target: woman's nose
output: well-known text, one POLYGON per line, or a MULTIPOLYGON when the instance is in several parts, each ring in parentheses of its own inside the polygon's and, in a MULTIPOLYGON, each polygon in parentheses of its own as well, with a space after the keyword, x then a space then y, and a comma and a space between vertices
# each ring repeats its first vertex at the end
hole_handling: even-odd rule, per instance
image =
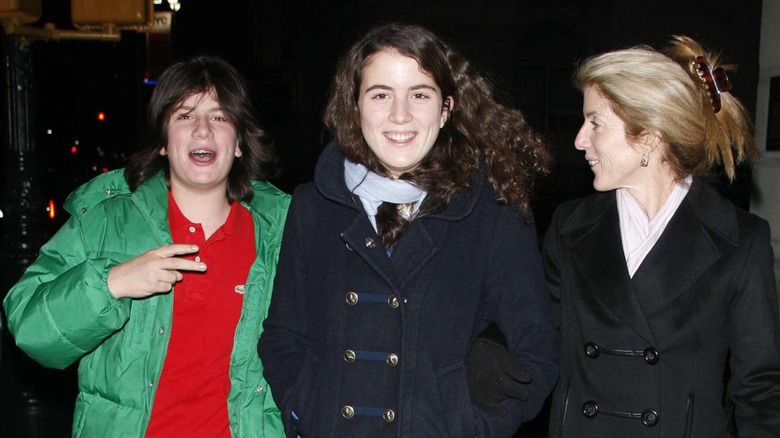
POLYGON ((395 123, 405 123, 411 121, 412 115, 408 107, 408 102, 401 99, 397 99, 393 101, 391 109, 390 120, 395 123))
POLYGON ((583 150, 589 146, 589 142, 585 131, 587 126, 583 125, 578 132, 575 138, 574 143, 575 148, 579 150, 583 150))

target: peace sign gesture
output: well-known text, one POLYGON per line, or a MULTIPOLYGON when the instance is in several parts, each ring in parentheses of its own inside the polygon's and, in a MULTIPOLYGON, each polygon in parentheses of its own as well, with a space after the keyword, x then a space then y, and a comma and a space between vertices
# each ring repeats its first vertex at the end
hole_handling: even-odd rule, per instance
POLYGON ((199 252, 199 248, 195 245, 181 244, 172 244, 150 250, 128 261, 115 266, 109 271, 107 282, 109 290, 117 299, 126 297, 135 298, 142 298, 158 293, 169 292, 175 284, 183 279, 182 271, 193 271, 202 272, 206 270, 206 264, 186 259, 178 256, 199 252))

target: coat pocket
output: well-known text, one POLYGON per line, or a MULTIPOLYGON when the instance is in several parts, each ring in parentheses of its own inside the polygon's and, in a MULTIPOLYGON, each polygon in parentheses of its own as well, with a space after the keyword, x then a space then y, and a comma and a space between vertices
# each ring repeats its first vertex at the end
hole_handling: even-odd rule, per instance
POLYGON ((468 390, 466 375, 465 361, 460 361, 437 370, 438 383, 444 418, 450 437, 473 437, 478 435, 470 397, 468 390))
POLYGON ((693 431, 694 399, 694 395, 692 391, 689 395, 687 404, 686 415, 685 438, 689 438, 693 436, 693 431))
POLYGON ((566 436, 564 433, 568 411, 570 378, 568 378, 563 382, 563 386, 561 391, 561 395, 558 406, 554 406, 553 413, 554 416, 551 419, 551 423, 550 438, 562 438, 566 436))

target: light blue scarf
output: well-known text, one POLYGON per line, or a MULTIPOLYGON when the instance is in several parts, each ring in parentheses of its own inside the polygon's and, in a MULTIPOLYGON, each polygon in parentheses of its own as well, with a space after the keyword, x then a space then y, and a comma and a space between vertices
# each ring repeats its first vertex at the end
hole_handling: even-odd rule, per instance
POLYGON ((407 181, 385 177, 370 171, 364 166, 344 159, 344 174, 347 188, 359 197, 372 225, 376 231, 376 215, 378 207, 384 202, 400 204, 414 203, 412 217, 416 214, 427 192, 407 181))

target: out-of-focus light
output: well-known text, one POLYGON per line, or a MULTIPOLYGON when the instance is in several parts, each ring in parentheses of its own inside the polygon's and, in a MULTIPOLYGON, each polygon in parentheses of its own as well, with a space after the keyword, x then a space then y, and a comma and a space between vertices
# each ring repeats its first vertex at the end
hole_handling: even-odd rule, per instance
POLYGON ((54 202, 51 198, 48 203, 48 205, 47 210, 49 219, 53 219, 52 220, 56 218, 56 207, 54 202))
POLYGON ((105 121, 105 113, 103 111, 99 111, 101 112, 98 112, 97 117, 98 121, 102 122, 105 121))
POLYGON ((49 135, 51 135, 53 132, 53 130, 51 129, 47 129, 46 133, 49 135))
POLYGON ((148 70, 144 70, 143 80, 143 84, 151 86, 156 85, 157 81, 155 78, 150 77, 150 74, 148 70))
POLYGON ((0 219, 4 218, 4 214, 2 210, 0 208, 0 219))
POLYGON ((107 167, 103 167, 102 170, 103 173, 107 173, 109 170, 109 168, 107 167))
POLYGON ((162 4, 162 0, 154 0, 154 4, 157 5, 158 5, 162 4))
POLYGON ((78 151, 78 149, 76 145, 72 145, 70 149, 71 153, 72 154, 76 154, 78 151))

